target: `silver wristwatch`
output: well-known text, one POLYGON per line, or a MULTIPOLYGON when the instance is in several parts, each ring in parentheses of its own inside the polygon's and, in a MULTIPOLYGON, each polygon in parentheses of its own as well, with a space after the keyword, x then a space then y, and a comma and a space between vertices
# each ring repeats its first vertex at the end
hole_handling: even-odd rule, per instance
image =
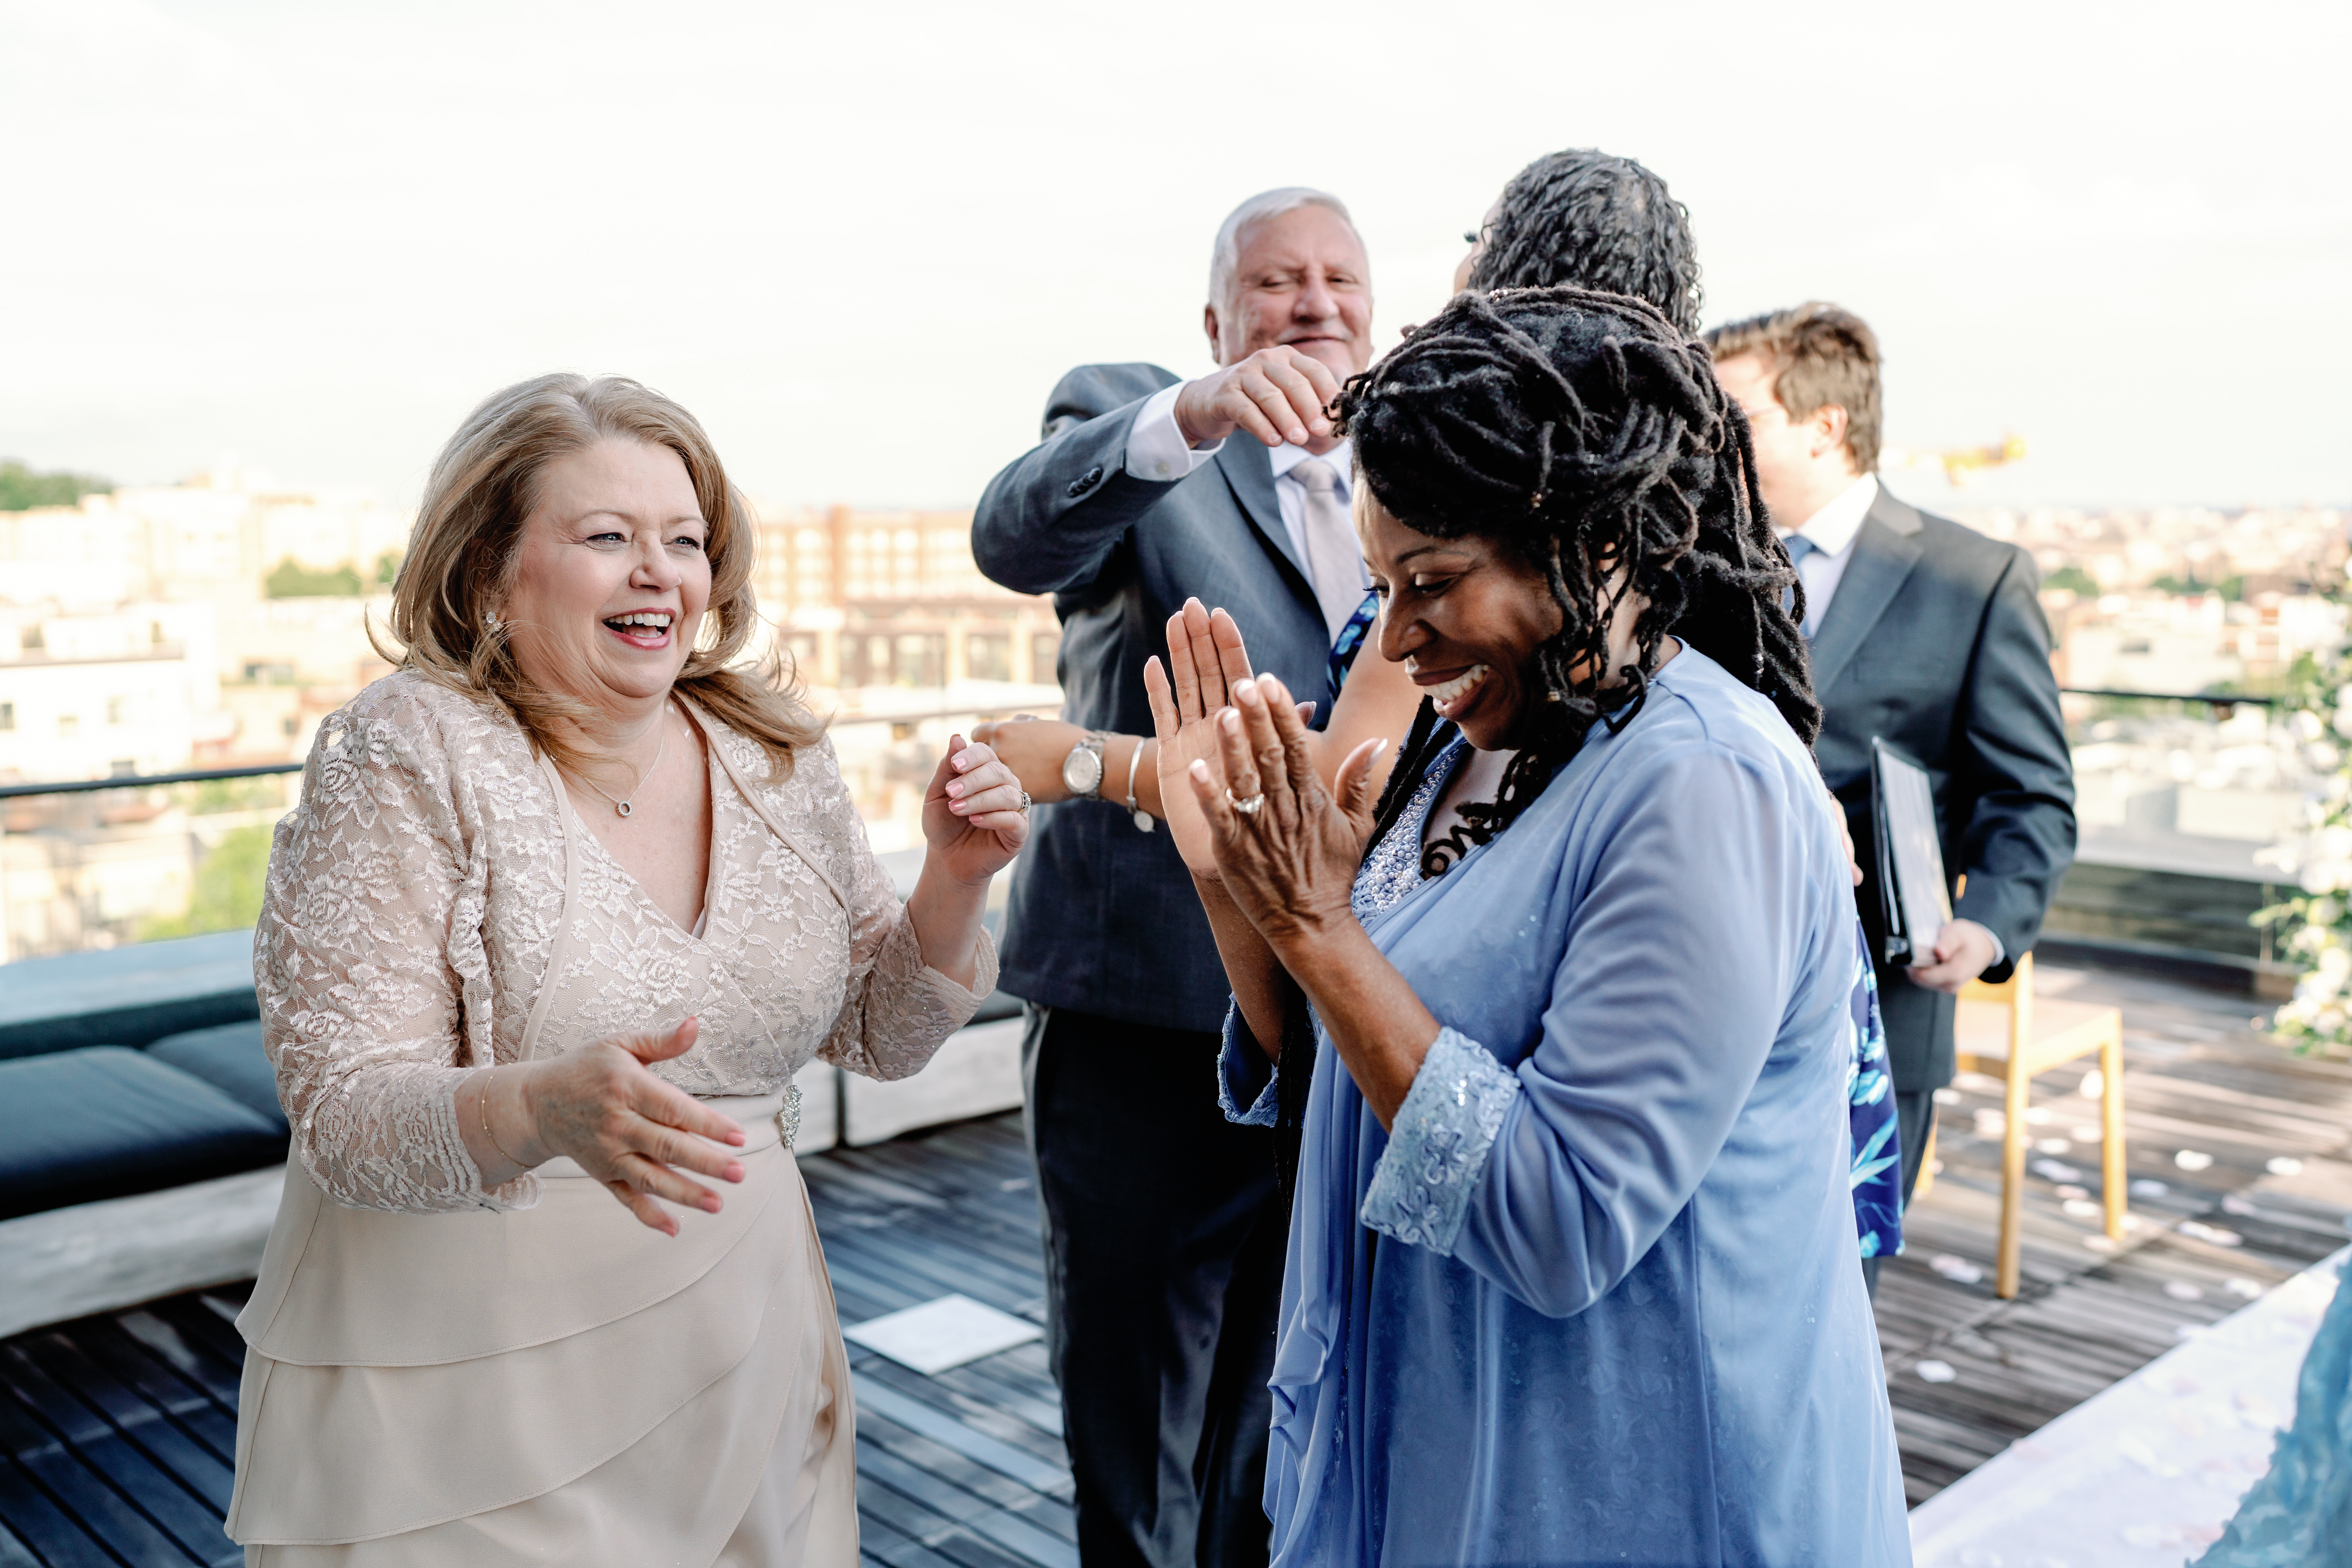
POLYGON ((1104 752, 1108 735, 1101 731, 1087 731, 1066 755, 1061 770, 1062 782, 1074 798, 1100 800, 1104 774, 1104 752))

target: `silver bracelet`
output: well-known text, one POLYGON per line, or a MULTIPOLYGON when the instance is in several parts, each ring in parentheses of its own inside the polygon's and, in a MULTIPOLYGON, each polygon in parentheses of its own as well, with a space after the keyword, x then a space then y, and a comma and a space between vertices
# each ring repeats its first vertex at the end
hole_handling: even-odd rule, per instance
POLYGON ((1136 792, 1136 784, 1141 753, 1149 740, 1139 737, 1130 760, 1129 778, 1128 784, 1126 805, 1139 831, 1148 833, 1154 832, 1156 824, 1150 814, 1139 807, 1136 792))

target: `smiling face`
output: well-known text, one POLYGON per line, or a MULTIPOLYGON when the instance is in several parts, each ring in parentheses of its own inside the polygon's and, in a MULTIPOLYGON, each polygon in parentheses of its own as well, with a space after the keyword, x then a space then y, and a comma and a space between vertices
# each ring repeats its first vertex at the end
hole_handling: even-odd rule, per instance
POLYGON ((667 694, 693 647, 711 594, 707 526, 685 463, 669 447, 610 437, 546 464, 536 476, 534 504, 522 531, 509 587, 497 613, 512 625, 513 647, 522 672, 535 685, 571 695, 626 721, 667 694))
MULTIPOLYGON (((1527 742, 1528 720, 1546 693, 1534 657, 1540 647, 1561 631, 1565 620, 1541 571, 1494 541, 1475 537, 1449 541, 1419 532, 1399 521, 1360 482, 1355 519, 1375 592, 1382 601, 1377 643, 1382 658, 1404 664, 1409 677, 1477 750, 1514 749, 1527 742)), ((1622 685, 1620 671, 1638 659, 1633 631, 1649 601, 1629 592, 1611 617, 1605 647, 1610 676, 1599 683, 1604 689, 1622 685)), ((1580 661, 1568 670, 1571 680, 1587 679, 1591 663, 1580 661)), ((1672 637, 1664 639, 1660 666, 1680 650, 1672 637)), ((1608 576, 1612 591, 1624 581, 1620 569, 1608 576)))
POLYGON ((1380 653, 1391 662, 1402 662, 1414 683, 1434 700, 1439 716, 1455 721, 1473 746, 1488 751, 1514 747, 1524 740, 1527 720, 1544 691, 1533 660, 1538 647, 1560 631, 1564 619, 1541 574, 1513 552, 1486 539, 1444 540, 1412 530, 1391 515, 1360 482, 1357 521, 1373 585, 1383 605, 1378 629, 1380 653))
POLYGON ((1240 232, 1237 260, 1225 298, 1207 307, 1203 322, 1220 365, 1230 365, 1264 348, 1286 344, 1322 361, 1341 381, 1366 369, 1371 359, 1370 324, 1372 306, 1367 259, 1360 238, 1347 220, 1328 207, 1309 204, 1252 223, 1240 232))

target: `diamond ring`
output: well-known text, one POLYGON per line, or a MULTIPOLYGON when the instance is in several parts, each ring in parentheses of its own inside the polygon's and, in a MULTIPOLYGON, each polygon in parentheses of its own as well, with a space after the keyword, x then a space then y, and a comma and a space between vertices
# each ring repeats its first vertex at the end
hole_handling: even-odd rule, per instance
POLYGON ((1228 802, 1234 810, 1245 816, 1254 816, 1262 809, 1265 802, 1265 796, 1262 791, 1246 797, 1236 797, 1229 788, 1226 792, 1228 802))
POLYGON ((1032 796, 1024 790, 1019 791, 1020 798, 1016 810, 1024 815, 1029 812, 1032 805, 1032 796))

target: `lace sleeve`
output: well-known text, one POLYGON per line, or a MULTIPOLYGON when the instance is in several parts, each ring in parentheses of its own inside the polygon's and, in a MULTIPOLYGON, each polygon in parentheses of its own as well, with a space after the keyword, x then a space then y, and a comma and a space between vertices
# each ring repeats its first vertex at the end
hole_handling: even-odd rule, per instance
POLYGON ((907 1078, 925 1066, 951 1034, 967 1023, 997 983, 997 960, 992 940, 984 929, 978 938, 974 986, 968 990, 925 963, 915 931, 887 872, 874 854, 828 744, 802 762, 814 773, 814 829, 833 840, 826 858, 836 869, 852 920, 850 969, 842 1010, 819 1054, 825 1059, 862 1076, 886 1080, 907 1078))
POLYGON ((305 773, 301 803, 277 828, 254 959, 267 1046, 302 1166, 325 1194, 347 1205, 406 1212, 527 1207, 539 1196, 531 1175, 487 1191, 457 1131, 454 1094, 474 1061, 489 1059, 489 978, 479 935, 488 858, 464 830, 457 800, 457 773, 434 711, 413 696, 366 694, 321 726, 305 773))
POLYGON ((1422 1062, 1369 1184, 1360 1217, 1370 1229, 1450 1256, 1511 1103, 1520 1090, 1519 1080, 1482 1046, 1444 1027, 1422 1062))

